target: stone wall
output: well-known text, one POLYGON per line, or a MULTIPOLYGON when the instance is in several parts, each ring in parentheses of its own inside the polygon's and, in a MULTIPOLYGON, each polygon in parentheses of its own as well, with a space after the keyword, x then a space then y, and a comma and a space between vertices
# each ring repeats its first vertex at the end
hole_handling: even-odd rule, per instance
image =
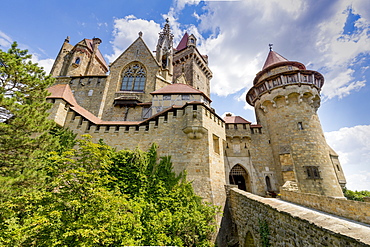
POLYGON ((238 236, 239 246, 266 246, 266 242, 273 246, 350 246, 370 246, 370 226, 347 220, 301 206, 273 198, 264 198, 235 188, 231 188, 228 193, 231 214, 238 236))
POLYGON ((68 127, 79 136, 86 134, 92 135, 92 141, 96 142, 102 139, 109 145, 118 149, 131 149, 139 148, 143 150, 148 150, 152 143, 158 143, 158 156, 171 156, 175 172, 179 173, 186 170, 188 180, 192 181, 195 192, 206 200, 218 206, 223 206, 225 202, 225 193, 224 186, 225 182, 224 159, 224 152, 222 143, 225 142, 225 133, 223 120, 216 115, 210 108, 200 103, 188 104, 180 108, 179 107, 169 109, 161 115, 151 118, 144 122, 139 123, 119 122, 103 122, 96 124, 85 117, 70 109, 67 115, 64 127, 68 127))
POLYGON ((326 212, 347 218, 365 223, 370 224, 370 202, 364 202, 348 200, 341 198, 337 198, 306 193, 302 193, 294 191, 289 191, 281 190, 281 198, 284 200, 306 206, 326 212))

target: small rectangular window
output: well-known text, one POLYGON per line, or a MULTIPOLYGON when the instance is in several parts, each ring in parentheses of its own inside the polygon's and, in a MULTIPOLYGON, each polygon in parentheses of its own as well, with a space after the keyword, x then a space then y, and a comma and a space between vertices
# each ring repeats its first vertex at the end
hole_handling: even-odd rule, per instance
POLYGON ((163 95, 163 100, 171 100, 171 95, 163 95))
POLYGON ((190 95, 182 95, 181 98, 182 96, 182 100, 190 100, 190 95))
POLYGON ((318 167, 319 166, 306 166, 306 168, 305 166, 306 170, 307 178, 309 179, 320 179, 320 173, 318 167))

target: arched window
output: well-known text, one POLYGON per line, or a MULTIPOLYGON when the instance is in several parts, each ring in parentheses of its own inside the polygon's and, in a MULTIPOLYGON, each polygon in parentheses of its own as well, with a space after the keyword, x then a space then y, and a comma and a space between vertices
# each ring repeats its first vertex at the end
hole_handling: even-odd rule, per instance
POLYGON ((144 91, 146 79, 146 73, 144 68, 141 64, 137 63, 135 63, 130 65, 123 71, 122 78, 122 82, 120 90, 123 91, 144 91))
POLYGON ((75 64, 80 64, 80 58, 78 56, 75 61, 75 64))

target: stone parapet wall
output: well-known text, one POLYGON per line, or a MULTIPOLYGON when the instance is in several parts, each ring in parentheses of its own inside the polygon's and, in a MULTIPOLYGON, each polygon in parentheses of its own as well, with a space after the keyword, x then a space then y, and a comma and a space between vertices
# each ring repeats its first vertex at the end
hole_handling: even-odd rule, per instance
POLYGON ((336 247, 343 246, 370 246, 370 226, 347 220, 291 203, 275 198, 265 198, 234 188, 230 188, 228 192, 228 196, 233 224, 237 230, 239 246, 266 246, 266 242, 273 246, 332 246, 336 247))
POLYGON ((370 202, 363 202, 357 201, 347 200, 343 198, 337 198, 306 193, 291 191, 281 190, 281 199, 291 202, 306 206, 326 212, 347 218, 368 224, 370 224, 370 202))

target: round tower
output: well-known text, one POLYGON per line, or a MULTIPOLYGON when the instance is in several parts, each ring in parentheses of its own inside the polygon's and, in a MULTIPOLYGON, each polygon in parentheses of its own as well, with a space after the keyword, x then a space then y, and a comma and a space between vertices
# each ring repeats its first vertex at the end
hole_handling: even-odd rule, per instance
POLYGON ((304 64, 293 61, 289 61, 279 54, 273 51, 270 44, 270 51, 262 70, 255 77, 252 88, 248 92, 246 96, 247 102, 254 107, 258 124, 263 126, 264 131, 268 133, 270 144, 274 159, 274 164, 265 164, 275 166, 276 171, 280 173, 278 179, 281 186, 289 180, 297 183, 300 192, 339 197, 344 197, 334 167, 330 157, 330 149, 326 142, 324 135, 317 113, 320 103, 320 91, 324 83, 324 77, 316 71, 307 70, 304 64))

